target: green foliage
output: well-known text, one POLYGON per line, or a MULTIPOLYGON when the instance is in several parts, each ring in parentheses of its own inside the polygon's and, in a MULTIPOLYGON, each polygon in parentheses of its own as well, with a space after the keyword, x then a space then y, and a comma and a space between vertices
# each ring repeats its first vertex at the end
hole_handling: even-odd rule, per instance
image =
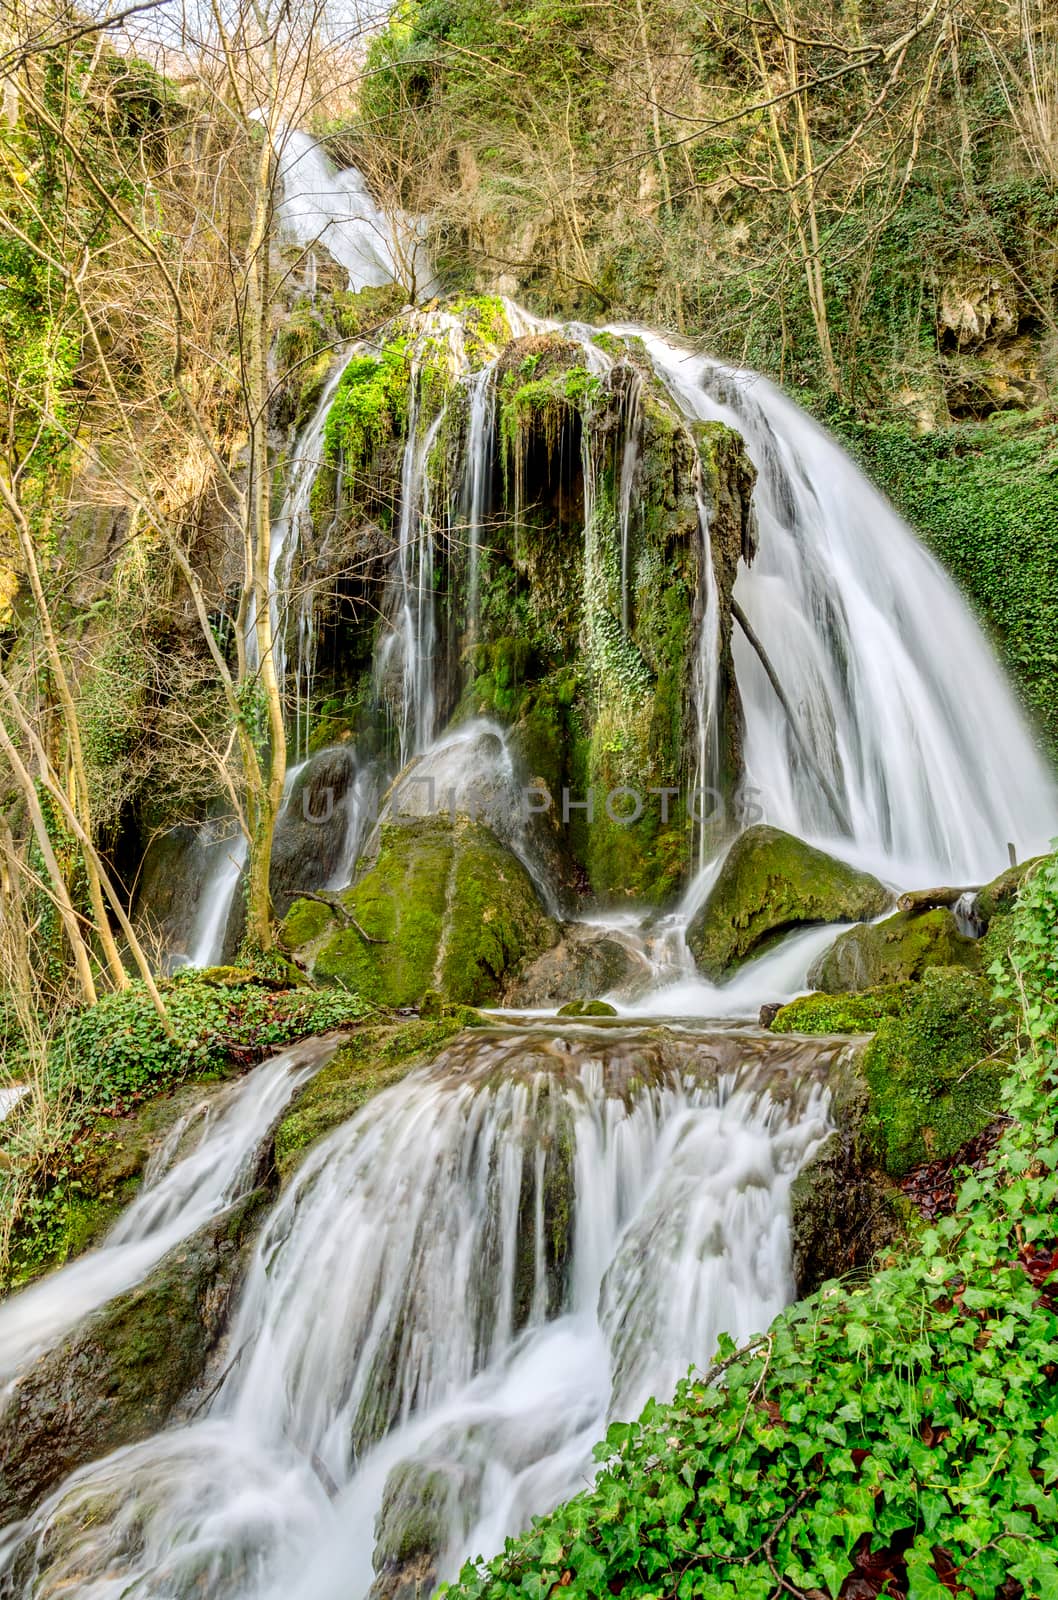
POLYGON ((350 471, 366 459, 372 449, 386 440, 401 435, 406 419, 410 370, 407 341, 400 337, 386 345, 378 357, 354 356, 345 369, 327 417, 324 436, 327 457, 333 461, 341 455, 350 471))
POLYGON ((277 990, 254 982, 250 973, 234 983, 211 983, 209 974, 188 968, 165 987, 164 996, 174 1032, 168 1037, 141 981, 134 982, 127 990, 106 995, 72 1019, 56 1046, 56 1075, 69 1084, 84 1103, 100 1108, 126 1103, 185 1077, 221 1070, 234 1056, 261 1056, 292 1041, 358 1021, 371 1009, 353 994, 309 989, 277 990))
POLYGON ((1038 721, 1053 758, 1058 754, 1058 425, 1033 416, 1018 420, 1005 415, 983 425, 967 424, 921 435, 898 423, 872 424, 831 417, 875 478, 957 581, 996 640, 1002 658, 1031 714, 1038 721))
MULTIPOLYGON (((1055 912, 1058 907, 1058 858, 1025 888, 1003 987, 1024 993, 1031 1048, 1007 1082, 1003 1106, 1012 1120, 986 1169, 962 1182, 955 1214, 922 1231, 908 1257, 858 1286, 832 1285, 783 1313, 769 1331, 740 1352, 724 1340, 714 1369, 683 1381, 670 1403, 651 1401, 637 1421, 614 1424, 596 1453, 602 1471, 593 1487, 534 1524, 490 1563, 469 1563, 446 1593, 452 1600, 531 1600, 559 1592, 573 1600, 617 1593, 635 1599, 767 1600, 782 1588, 836 1597, 868 1552, 893 1571, 897 1591, 914 1600, 941 1600, 957 1591, 985 1600, 1015 1592, 1042 1598, 1058 1595, 1058 1310, 1052 1273, 1058 1191, 1058 1002, 1055 912)), ((926 975, 921 1026, 945 1003, 936 976, 926 975)))

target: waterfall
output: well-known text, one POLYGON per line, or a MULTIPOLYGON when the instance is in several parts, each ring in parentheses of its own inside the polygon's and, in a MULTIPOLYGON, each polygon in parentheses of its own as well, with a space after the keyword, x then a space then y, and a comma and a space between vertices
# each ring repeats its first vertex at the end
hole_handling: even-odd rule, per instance
POLYGON ((277 167, 282 196, 279 212, 280 226, 289 237, 309 250, 320 243, 348 274, 348 288, 355 290, 397 282, 424 298, 434 291, 435 284, 422 247, 419 225, 399 211, 387 215, 374 203, 362 175, 354 168, 338 172, 319 145, 308 134, 295 130, 282 130, 277 147, 277 167))
POLYGON ((739 573, 735 591, 802 721, 801 731, 848 808, 853 837, 842 838, 813 772, 805 767, 761 664, 741 635, 735 637, 735 664, 746 720, 745 754, 748 777, 770 821, 800 835, 830 842, 884 875, 980 883, 1002 870, 1010 840, 1021 858, 1047 846, 1058 816, 1054 783, 993 657, 955 586, 835 441, 768 380, 677 348, 639 329, 659 376, 694 417, 723 421, 741 433, 758 473, 755 501, 760 529, 759 553, 751 569, 739 573))
POLYGON ((490 486, 495 445, 495 365, 491 364, 469 378, 469 417, 464 469, 463 501, 468 558, 467 607, 468 631, 472 640, 476 639, 478 624, 481 540, 487 492, 490 486))
POLYGON ((637 376, 633 381, 625 405, 624 432, 618 493, 618 514, 621 555, 621 622, 624 633, 629 634, 631 622, 631 530, 636 469, 640 455, 641 431, 640 402, 642 385, 637 376))
MULTIPOLYGON (((829 847, 890 879, 983 882, 1003 867, 1011 841, 1022 858, 1047 846, 1058 818, 1058 791, 991 652, 956 588, 836 442, 767 380, 689 352, 646 329, 609 327, 609 350, 594 342, 598 329, 537 318, 505 301, 513 336, 556 332, 580 345, 586 366, 605 380, 614 365, 613 342, 646 351, 656 376, 688 422, 722 421, 740 433, 758 474, 755 501, 760 533, 759 554, 738 576, 735 594, 785 692, 782 705, 757 654, 736 625, 733 664, 745 717, 745 795, 765 820, 829 847), (848 817, 838 821, 817 778, 822 768, 848 817), (807 744, 819 765, 810 769, 801 752, 807 744)), ((398 612, 391 637, 378 652, 378 682, 400 662, 399 744, 402 763, 435 737, 434 659, 437 634, 433 580, 436 529, 456 520, 453 506, 435 506, 428 462, 442 419, 420 426, 416 379, 401 481, 398 612)), ((469 528, 471 613, 477 605, 481 497, 491 479, 495 441, 491 378, 470 369, 459 319, 438 310, 423 316, 424 333, 446 352, 452 373, 468 387, 470 417, 460 490, 469 528)), ((719 608, 711 560, 704 560, 696 668, 698 785, 712 787, 718 738, 719 608)), ((338 193, 330 214, 331 232, 352 246, 370 220, 359 174, 326 175, 326 158, 297 143, 300 156, 284 177, 309 172, 316 213, 338 193)), ((640 406, 634 394, 624 406, 618 491, 622 623, 630 620, 631 528, 640 406)), ((707 838, 701 830, 698 866, 702 871, 707 838)), ((702 548, 710 553, 705 515, 702 548)))
POLYGON ((40 1581, 54 1594, 73 1581, 82 1600, 135 1591, 183 1600, 203 1591, 233 1599, 364 1597, 371 1586, 376 1517, 401 1484, 431 1484, 431 1507, 443 1509, 435 1553, 443 1576, 469 1551, 491 1548, 591 1476, 591 1447, 613 1416, 632 1416, 649 1394, 667 1391, 691 1362, 708 1363, 721 1330, 739 1338, 765 1327, 791 1294, 788 1231, 790 1181, 828 1127, 824 1099, 804 1079, 805 1044, 772 1039, 752 1058, 732 1035, 607 1037, 585 1029, 579 1042, 546 1032, 464 1036, 437 1064, 383 1094, 313 1151, 263 1228, 231 1335, 232 1367, 201 1421, 165 1432, 74 1473, 25 1524, 0 1531, 0 1588, 29 1600, 40 1581), (771 1098, 767 1083, 788 1073, 794 1092, 771 1098))
POLYGON ((241 831, 232 833, 235 823, 225 823, 220 826, 221 840, 209 847, 210 858, 204 872, 198 907, 188 950, 182 964, 198 967, 208 967, 218 964, 222 958, 229 919, 237 890, 245 868, 248 850, 246 838, 241 831))
POLYGON ((198 1119, 198 1137, 184 1156, 173 1164, 154 1163, 140 1192, 99 1247, 0 1303, 0 1382, 9 1377, 44 1346, 52 1346, 85 1315, 140 1282, 163 1255, 251 1189, 262 1143, 298 1088, 334 1053, 334 1041, 312 1040, 272 1058, 215 1099, 198 1119))

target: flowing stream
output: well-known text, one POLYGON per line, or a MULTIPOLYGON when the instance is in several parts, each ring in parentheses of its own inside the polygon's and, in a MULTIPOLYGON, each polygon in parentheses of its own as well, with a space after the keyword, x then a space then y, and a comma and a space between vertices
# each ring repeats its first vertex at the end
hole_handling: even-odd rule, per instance
MULTIPOLYGON (((763 1001, 791 997, 834 930, 807 930, 716 988, 695 974, 683 932, 719 869, 703 852, 681 907, 652 925, 630 913, 597 919, 636 943, 648 979, 614 1025, 511 1019, 460 1036, 436 1061, 378 1096, 313 1149, 266 1219, 240 1297, 224 1360, 198 1417, 78 1470, 22 1523, 0 1528, 0 1594, 7 1600, 187 1600, 203 1594, 222 1600, 387 1600, 407 1579, 429 1586, 586 1483, 606 1423, 667 1392, 692 1363, 707 1366, 722 1331, 742 1337, 764 1328, 791 1296, 790 1183, 829 1129, 825 1076, 846 1044, 786 1039, 745 1026, 763 1001)), ((721 419, 741 431, 758 473, 759 554, 735 591, 802 725, 796 730, 747 638, 735 637, 734 662, 744 708, 747 780, 765 817, 895 881, 978 883, 1047 842, 1058 814, 1055 787, 981 634, 952 584, 835 443, 772 385, 634 328, 615 328, 611 338, 641 347, 688 424, 721 419), (801 754, 798 732, 824 770, 839 813, 801 754)), ((519 784, 502 729, 484 723, 439 727, 434 563, 438 538, 466 541, 471 639, 479 616, 479 565, 496 444, 496 367, 470 364, 459 319, 437 310, 420 313, 423 338, 444 347, 470 423, 446 504, 436 503, 427 464, 445 412, 421 429, 413 409, 403 456, 393 616, 376 660, 375 693, 389 711, 404 770, 392 801, 398 811, 474 805, 528 868, 555 910, 546 857, 513 802, 519 784)), ((317 1040, 268 1061, 171 1138, 136 1201, 101 1247, 0 1305, 0 1375, 7 1381, 84 1316, 141 1280, 165 1253, 246 1190, 268 1130, 334 1046, 317 1040)), ((359 285, 430 279, 416 227, 378 212, 359 173, 336 173, 307 135, 289 133, 281 157, 284 226, 309 251, 322 244, 359 285)), ((282 642, 291 580, 340 358, 293 456, 272 546, 273 619, 282 642)), ((719 618, 704 494, 695 730, 699 782, 709 783, 717 762, 719 618)), ((641 399, 636 390, 623 408, 618 495, 622 628, 630 627, 641 399)), ((190 959, 203 965, 219 958, 244 859, 229 841, 203 888, 190 959)), ((334 887, 350 880, 381 774, 362 762, 334 887)), ((562 327, 605 383, 615 358, 577 324, 562 327)), ((311 608, 296 627, 298 684, 312 671, 311 608)), ((591 560, 595 465, 586 442, 584 560, 591 560)), ((516 335, 557 327, 509 306, 516 335)))
POLYGON ((829 1125, 818 1079, 841 1046, 718 1032, 553 1027, 464 1035, 433 1065, 380 1096, 314 1150, 264 1226, 231 1334, 232 1368, 203 1417, 78 1471, 25 1523, 0 1532, 0 1588, 6 1594, 113 1600, 119 1595, 331 1598, 366 1595, 390 1548, 398 1550, 416 1506, 431 1507, 437 1571, 451 1575, 467 1552, 489 1551, 530 1516, 576 1490, 591 1472, 591 1449, 611 1417, 633 1415, 651 1394, 668 1391, 692 1361, 707 1365, 721 1331, 743 1337, 765 1326, 791 1295, 788 1228, 790 1181, 829 1125))

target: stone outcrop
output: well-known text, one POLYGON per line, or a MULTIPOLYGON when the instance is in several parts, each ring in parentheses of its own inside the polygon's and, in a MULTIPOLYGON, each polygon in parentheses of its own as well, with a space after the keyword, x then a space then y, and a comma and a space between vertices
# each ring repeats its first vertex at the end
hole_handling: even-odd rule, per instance
POLYGON ((760 825, 749 828, 734 841, 703 907, 691 921, 686 936, 701 973, 715 981, 724 978, 744 962, 763 953, 786 932, 812 924, 854 922, 876 916, 892 904, 892 893, 878 880, 776 828, 760 825))

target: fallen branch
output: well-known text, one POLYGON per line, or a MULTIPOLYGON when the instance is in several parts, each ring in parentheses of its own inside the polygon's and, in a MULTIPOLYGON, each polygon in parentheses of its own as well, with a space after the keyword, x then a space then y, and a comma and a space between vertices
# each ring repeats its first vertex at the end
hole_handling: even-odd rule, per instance
POLYGON ((952 908, 964 895, 977 893, 977 886, 961 888, 957 887, 941 887, 918 891, 910 891, 900 896, 897 903, 899 911, 917 913, 943 908, 952 908))
POLYGON ((336 895, 323 891, 296 890, 295 897, 317 902, 326 906, 337 919, 346 927, 351 927, 366 943, 383 945, 390 943, 388 939, 374 937, 368 934, 336 895))

